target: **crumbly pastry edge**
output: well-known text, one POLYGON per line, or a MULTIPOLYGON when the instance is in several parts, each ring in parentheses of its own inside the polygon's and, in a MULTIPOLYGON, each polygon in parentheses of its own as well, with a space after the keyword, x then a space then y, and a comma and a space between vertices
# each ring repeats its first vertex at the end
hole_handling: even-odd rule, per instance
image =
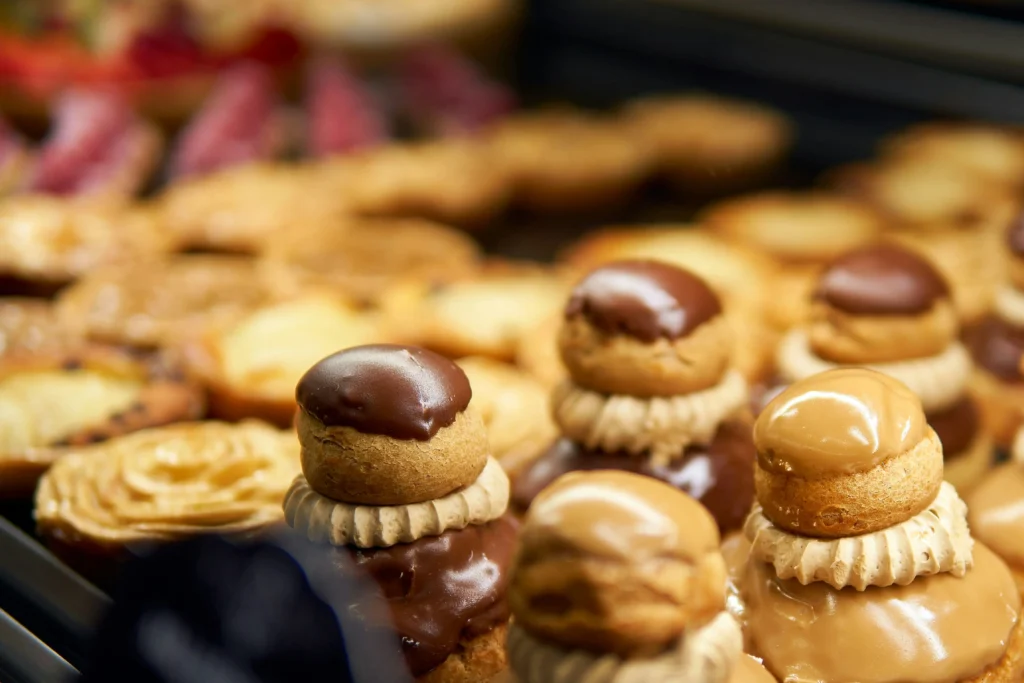
POLYGON ((554 417, 566 437, 579 442, 589 448, 612 452, 624 451, 634 455, 649 453, 654 460, 666 462, 682 455, 685 448, 693 443, 709 443, 722 423, 745 406, 748 400, 748 387, 743 377, 736 369, 729 369, 717 385, 702 391, 680 396, 642 398, 623 395, 606 395, 584 389, 567 379, 554 390, 552 400, 554 417))
POLYGON ((959 342, 955 342, 939 354, 931 357, 887 363, 840 364, 825 360, 814 354, 810 347, 808 334, 804 329, 790 331, 780 342, 776 358, 778 370, 784 381, 791 383, 825 371, 845 367, 864 367, 881 372, 902 382, 919 397, 926 412, 932 412, 948 408, 961 398, 967 389, 971 375, 972 361, 965 347, 959 342))
POLYGON ((578 649, 564 649, 537 639, 515 623, 509 628, 508 647, 510 667, 519 680, 535 683, 726 683, 742 653, 742 633, 738 622, 727 612, 722 611, 702 627, 687 632, 667 651, 655 657, 638 659, 623 659, 613 654, 600 654, 578 649))
POLYGON ((331 499, 313 490, 302 473, 297 476, 285 497, 283 505, 286 523, 315 543, 364 548, 387 548, 399 543, 409 543, 425 537, 436 536, 450 530, 462 529, 472 524, 485 524, 502 516, 508 507, 510 488, 508 477, 495 459, 491 457, 474 483, 441 498, 420 503, 391 506, 374 506, 350 504, 331 499))
POLYGON ((917 577, 947 572, 961 578, 973 565, 973 539, 968 528, 966 505, 951 484, 943 482, 935 499, 925 510, 908 520, 883 530, 857 536, 832 539, 811 538, 790 533, 775 526, 764 516, 761 505, 755 502, 743 530, 751 545, 751 559, 772 565, 780 579, 795 579, 804 585, 821 581, 838 590, 849 586, 861 591, 870 586, 908 585, 917 577))

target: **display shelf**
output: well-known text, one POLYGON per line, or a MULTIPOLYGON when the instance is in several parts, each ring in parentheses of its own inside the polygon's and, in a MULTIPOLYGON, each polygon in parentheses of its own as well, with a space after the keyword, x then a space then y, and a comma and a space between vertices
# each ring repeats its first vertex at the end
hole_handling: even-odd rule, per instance
POLYGON ((0 610, 0 679, 5 683, 57 683, 73 680, 77 673, 76 669, 57 654, 5 611, 0 610))

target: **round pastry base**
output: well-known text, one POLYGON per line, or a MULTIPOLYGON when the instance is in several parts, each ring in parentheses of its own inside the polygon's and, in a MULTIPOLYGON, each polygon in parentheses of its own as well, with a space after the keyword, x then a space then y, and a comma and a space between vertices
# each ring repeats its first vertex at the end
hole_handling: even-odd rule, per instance
MULTIPOLYGON (((1010 635, 1006 650, 1002 658, 977 676, 962 681, 962 683, 1012 683, 1020 680, 1024 674, 1024 617, 1018 617, 1017 623, 1010 635)), ((1014 571, 1014 575, 1020 586, 1020 580, 1018 572, 1014 571)))
POLYGON ((470 639, 462 641, 458 650, 447 658, 441 665, 423 676, 417 677, 417 683, 477 683, 490 680, 507 669, 507 657, 505 647, 508 628, 507 624, 502 624, 490 631, 470 639))

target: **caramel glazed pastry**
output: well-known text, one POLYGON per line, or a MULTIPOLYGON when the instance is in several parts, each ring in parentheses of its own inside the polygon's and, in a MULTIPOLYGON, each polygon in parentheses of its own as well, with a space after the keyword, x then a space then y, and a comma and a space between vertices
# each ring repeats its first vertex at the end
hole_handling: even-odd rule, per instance
POLYGON ((702 280, 680 268, 653 261, 619 261, 594 270, 576 286, 567 305, 559 340, 561 355, 570 376, 553 390, 552 410, 563 437, 515 478, 512 500, 520 510, 528 507, 539 492, 561 475, 574 470, 619 469, 652 476, 693 495, 711 511, 723 533, 740 528, 753 495, 752 466, 754 454, 746 412, 747 386, 740 373, 730 365, 731 334, 717 297, 702 280))
POLYGON ((845 368, 822 373, 792 385, 773 400, 755 423, 754 437, 757 448, 756 502, 744 527, 751 549, 740 581, 747 646, 778 680, 874 683, 1001 682, 1019 681, 1024 673, 1024 622, 1020 617, 1021 599, 1009 569, 990 549, 972 539, 967 523, 967 508, 952 485, 943 481, 942 446, 926 421, 920 400, 905 386, 887 375, 863 368, 845 368))
POLYGON ((518 524, 508 513, 509 481, 503 470, 488 453, 485 425, 470 404, 471 387, 463 371, 442 356, 420 348, 391 345, 371 345, 349 348, 317 363, 299 381, 296 392, 299 409, 296 422, 301 448, 302 474, 296 478, 283 503, 287 523, 315 543, 323 544, 342 572, 361 570, 378 582, 391 614, 380 614, 353 604, 351 610, 365 615, 367 628, 393 630, 400 639, 407 663, 415 680, 433 683, 479 683, 506 669, 504 645, 509 615, 505 594, 518 524))
POLYGON ((510 665, 519 683, 567 683, 770 682, 775 680, 755 659, 743 654, 740 625, 725 609, 725 562, 719 550, 719 537, 714 520, 702 506, 673 487, 649 477, 618 471, 568 473, 540 494, 525 519, 508 594, 515 621, 509 629, 508 648, 510 665))
POLYGON ((958 340, 959 326, 947 284, 935 268, 916 253, 895 245, 878 244, 851 251, 834 261, 819 279, 811 307, 811 321, 803 328, 792 331, 782 340, 777 353, 777 372, 785 384, 840 366, 867 366, 898 379, 918 395, 925 408, 930 426, 936 431, 944 449, 946 479, 963 491, 975 484, 992 465, 992 437, 983 426, 977 401, 968 391, 972 366, 966 349, 958 340))

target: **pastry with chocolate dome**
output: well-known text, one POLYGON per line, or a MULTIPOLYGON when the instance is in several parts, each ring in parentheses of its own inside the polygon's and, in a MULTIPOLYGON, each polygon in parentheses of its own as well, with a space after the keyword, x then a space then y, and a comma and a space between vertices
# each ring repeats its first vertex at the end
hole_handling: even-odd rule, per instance
POLYGON ((552 410, 563 436, 515 479, 512 500, 525 510, 540 491, 561 475, 573 470, 618 469, 649 475, 690 493, 711 510, 723 533, 740 527, 752 496, 752 464, 754 455, 746 412, 747 386, 741 374, 731 364, 732 335, 717 297, 702 279, 680 268, 654 261, 618 261, 592 271, 577 284, 566 305, 559 341, 562 359, 570 376, 552 392, 552 410))
POLYGON ((515 621, 508 631, 509 663, 518 683, 575 683, 579 681, 666 683, 673 681, 693 681, 697 683, 761 682, 774 680, 757 662, 743 655, 740 625, 725 609, 725 563, 720 552, 717 524, 704 508, 678 489, 649 477, 621 471, 574 472, 561 477, 539 495, 525 518, 508 594, 515 621))
POLYGON ((960 490, 967 490, 991 467, 992 436, 981 422, 981 408, 970 390, 971 364, 967 349, 958 341, 959 326, 948 285, 937 269, 917 253, 895 244, 881 243, 852 250, 833 261, 819 278, 810 306, 810 320, 806 326, 793 330, 782 340, 777 353, 777 371, 782 383, 794 382, 832 368, 852 366, 870 367, 900 380, 917 394, 925 407, 929 423, 939 436, 946 459, 946 478, 960 490))
POLYGON ((757 500, 744 528, 752 547, 741 581, 748 651, 759 657, 778 680, 875 683, 968 681, 989 683, 1018 681, 1024 673, 1024 622, 1021 618, 1021 599, 1009 569, 990 549, 972 539, 967 523, 967 508, 952 485, 943 481, 942 445, 926 421, 920 400, 908 388, 887 375, 865 368, 848 368, 821 373, 793 384, 770 403, 755 424, 757 500))
POLYGON ((1024 358, 1024 212, 1011 223, 1005 235, 1004 246, 1009 262, 1009 277, 999 287, 996 293, 994 311, 977 325, 967 330, 965 339, 974 361, 973 388, 982 403, 984 418, 1000 447, 1009 448, 1015 434, 1024 421, 1024 373, 1021 369, 1021 363, 1024 358))
POLYGON ((347 558, 338 567, 355 565, 379 583, 391 614, 363 613, 368 629, 394 629, 415 680, 433 683, 473 683, 486 680, 505 668, 504 642, 509 614, 505 594, 518 523, 506 513, 510 482, 499 464, 489 455, 486 428, 470 403, 472 394, 468 378, 456 364, 426 349, 396 345, 371 345, 350 348, 321 360, 302 377, 296 389, 299 411, 296 422, 301 448, 302 473, 295 480, 283 503, 288 524, 330 554, 347 558))

